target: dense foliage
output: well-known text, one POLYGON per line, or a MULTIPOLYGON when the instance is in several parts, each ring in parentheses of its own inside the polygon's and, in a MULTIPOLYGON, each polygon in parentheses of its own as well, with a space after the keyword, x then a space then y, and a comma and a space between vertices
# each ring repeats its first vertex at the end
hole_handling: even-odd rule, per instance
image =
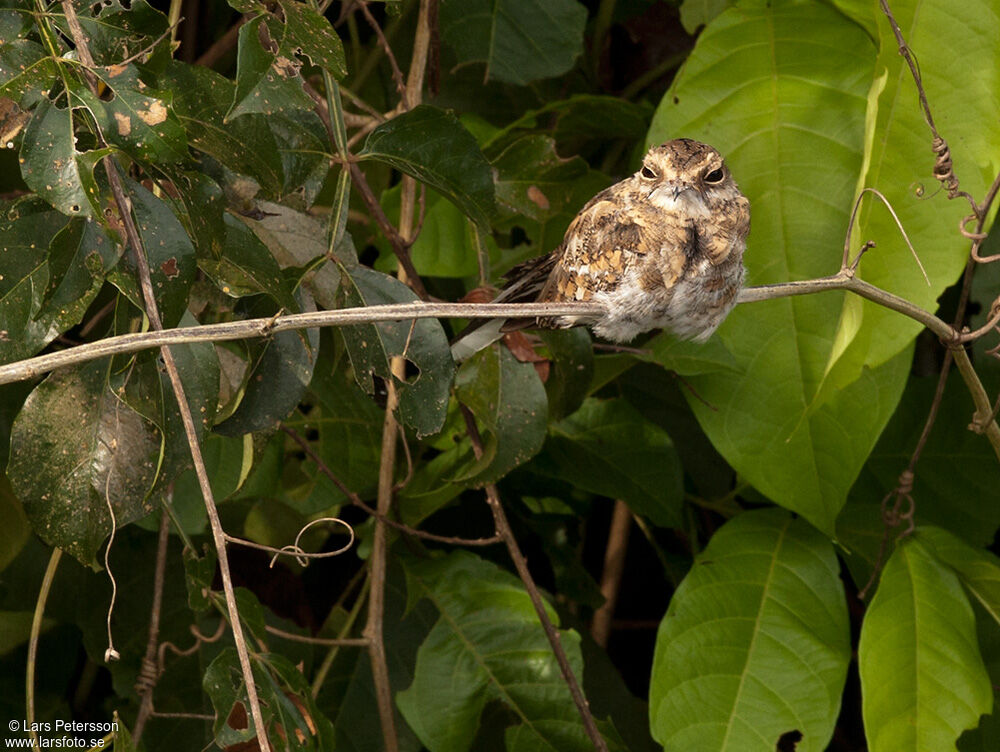
MULTIPOLYGON (((1000 564, 993 539, 1000 524, 999 432, 981 402, 1000 391, 995 330, 951 353, 914 318, 840 290, 742 303, 702 346, 655 333, 627 348, 608 348, 582 330, 515 334, 457 365, 447 344, 464 322, 431 318, 300 329, 170 347, 225 532, 263 545, 332 553, 354 540, 342 553, 308 562, 231 544, 222 568, 167 363, 159 349, 115 353, 51 371, 5 377, 5 365, 123 334, 346 308, 430 299, 484 302, 514 264, 555 249, 574 214, 596 192, 634 171, 646 145, 685 135, 717 146, 752 205, 748 285, 778 284, 836 274, 846 240, 860 278, 959 327, 982 328, 1000 296, 998 265, 970 262, 970 231, 989 229, 995 209, 984 203, 1000 164, 1000 0, 892 0, 892 13, 915 56, 936 129, 946 139, 963 196, 935 181, 931 131, 892 25, 876 0, 400 0, 382 3, 242 0, 189 2, 0 0, 0 346, 0 704, 10 720, 120 720, 114 749, 257 749, 247 690, 229 617, 238 613, 272 749, 557 752, 593 749, 598 731, 610 750, 972 751, 1000 749, 1000 564), (597 722, 588 732, 538 615, 547 613, 597 722), (547 601, 534 605, 516 538, 547 601), (472 540, 505 533, 508 546, 472 540), (121 659, 105 663, 110 636, 121 659)), ((975 247, 982 258, 1000 250, 997 232, 975 247)))

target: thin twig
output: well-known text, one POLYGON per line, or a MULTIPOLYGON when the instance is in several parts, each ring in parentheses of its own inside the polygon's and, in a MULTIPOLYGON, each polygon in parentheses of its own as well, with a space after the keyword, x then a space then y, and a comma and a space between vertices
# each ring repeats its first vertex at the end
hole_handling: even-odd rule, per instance
POLYGON ((170 519, 168 514, 161 510, 154 575, 153 594, 146 649, 136 686, 136 690, 142 699, 132 733, 136 746, 141 738, 147 720, 153 709, 153 691, 159 675, 156 659, 158 648, 160 623, 165 576, 166 558, 169 539, 169 529, 170 519))
MULTIPOLYGON (((386 752, 398 752, 398 738, 396 733, 393 699, 384 644, 383 629, 387 547, 388 543, 386 527, 378 518, 374 527, 371 552, 369 558, 369 605, 367 619, 362 634, 368 641, 368 648, 372 666, 373 680, 384 745, 386 752)), ((398 428, 394 413, 398 399, 393 379, 386 381, 387 399, 383 424, 380 467, 378 482, 378 514, 383 518, 387 516, 392 505, 397 432, 398 428)))
POLYGON ((601 583, 601 593, 606 601, 594 613, 591 625, 591 634, 595 642, 600 646, 606 648, 608 641, 622 578, 629 537, 632 515, 626 503, 620 499, 615 501, 605 554, 601 583))
POLYGON ((38 648, 45 608, 62 553, 62 549, 54 548, 51 554, 39 591, 32 620, 28 646, 26 672, 25 670, 26 722, 28 731, 35 745, 38 745, 38 735, 35 729, 35 689, 34 682, 37 659, 38 648))
MULTIPOLYGON (((270 745, 263 722, 263 717, 240 619, 229 567, 222 527, 218 514, 198 440, 197 432, 179 373, 170 348, 163 345, 161 352, 169 381, 175 396, 212 530, 225 597, 235 644, 247 693, 251 716, 262 752, 270 752, 270 745)), ((146 315, 153 329, 163 330, 156 301, 146 254, 131 211, 131 203, 126 197, 115 161, 111 156, 105 156, 102 162, 117 209, 136 264, 146 315)), ((94 62, 71 0, 62 0, 62 5, 79 58, 83 64, 88 86, 94 94, 98 94, 95 78, 91 72, 94 62)), ((98 141, 105 141, 102 134, 98 141)))
POLYGON ((354 647, 368 647, 370 641, 365 638, 323 638, 301 635, 286 631, 270 625, 265 625, 265 630, 269 633, 288 640, 302 643, 329 646, 354 647))
MULTIPOLYGON (((317 453, 313 449, 306 439, 288 425, 283 425, 282 429, 298 444, 317 467, 348 499, 352 504, 357 506, 373 517, 390 526, 407 534, 424 539, 451 545, 474 546, 485 546, 501 542, 500 538, 496 535, 485 538, 474 539, 440 535, 417 529, 381 514, 362 500, 356 493, 347 487, 317 453)), ((394 491, 400 490, 394 487, 394 491)))
POLYGON ((382 48, 390 64, 393 79, 397 87, 404 109, 409 109, 406 84, 403 79, 403 75, 393 52, 380 26, 367 7, 367 2, 362 1, 357 4, 366 20, 375 33, 382 48))
MULTIPOLYGON (((558 631, 552 623, 540 592, 531 574, 524 556, 511 529, 500 500, 496 485, 491 483, 485 486, 487 502, 493 516, 497 533, 503 540, 520 578, 524 585, 555 657, 561 673, 579 713, 586 733, 598 752, 608 752, 607 744, 597 728, 587 700, 574 673, 560 639, 558 631)), ((476 459, 482 458, 483 444, 472 413, 465 405, 459 403, 476 459)))

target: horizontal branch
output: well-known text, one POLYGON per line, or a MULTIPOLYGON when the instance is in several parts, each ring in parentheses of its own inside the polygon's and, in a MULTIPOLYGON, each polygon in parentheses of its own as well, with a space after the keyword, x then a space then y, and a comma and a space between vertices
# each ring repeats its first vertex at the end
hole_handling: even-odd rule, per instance
POLYGON ((596 303, 465 304, 413 302, 311 312, 130 334, 116 336, 0 366, 0 385, 30 379, 56 369, 100 358, 163 346, 201 342, 217 342, 269 336, 282 331, 318 327, 431 318, 476 318, 523 317, 601 314, 605 307, 596 303))

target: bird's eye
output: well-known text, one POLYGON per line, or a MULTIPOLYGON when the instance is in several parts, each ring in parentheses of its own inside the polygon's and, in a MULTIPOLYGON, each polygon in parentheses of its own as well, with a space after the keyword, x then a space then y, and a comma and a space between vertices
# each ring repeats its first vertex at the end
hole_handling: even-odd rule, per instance
POLYGON ((648 179, 656 179, 656 173, 651 169, 647 166, 644 165, 641 170, 641 177, 648 179))
POLYGON ((720 183, 724 178, 724 172, 722 168, 718 168, 708 173, 704 177, 704 182, 712 184, 720 183))

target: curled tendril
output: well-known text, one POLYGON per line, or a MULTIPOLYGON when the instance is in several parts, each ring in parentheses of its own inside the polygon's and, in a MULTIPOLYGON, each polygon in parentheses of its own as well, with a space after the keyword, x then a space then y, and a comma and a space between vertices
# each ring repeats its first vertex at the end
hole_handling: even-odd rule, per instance
POLYGON ((273 567, 280 555, 293 555, 301 567, 306 567, 311 559, 324 558, 340 555, 348 550, 353 546, 355 539, 355 533, 353 527, 341 519, 333 517, 324 517, 311 521, 301 528, 297 535, 293 544, 287 545, 275 551, 269 566, 273 567), (336 523, 345 527, 349 534, 349 541, 340 548, 329 552, 309 553, 304 551, 299 545, 301 537, 308 529, 315 525, 324 522, 336 523))

